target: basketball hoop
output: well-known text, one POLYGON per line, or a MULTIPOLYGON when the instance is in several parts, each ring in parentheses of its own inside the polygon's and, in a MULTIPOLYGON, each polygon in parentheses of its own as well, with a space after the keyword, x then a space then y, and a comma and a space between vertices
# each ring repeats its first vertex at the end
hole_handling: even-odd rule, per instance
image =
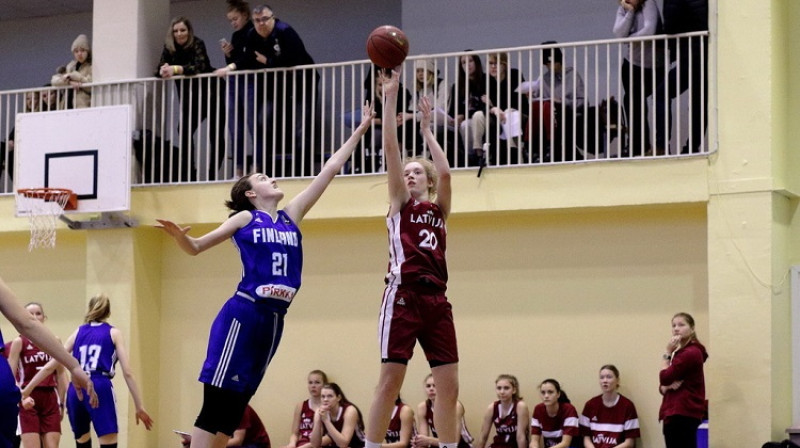
POLYGON ((23 210, 27 210, 31 232, 29 252, 36 248, 55 248, 56 236, 56 222, 63 214, 65 210, 75 210, 77 206, 77 195, 67 188, 43 188, 17 189, 17 200, 23 210))

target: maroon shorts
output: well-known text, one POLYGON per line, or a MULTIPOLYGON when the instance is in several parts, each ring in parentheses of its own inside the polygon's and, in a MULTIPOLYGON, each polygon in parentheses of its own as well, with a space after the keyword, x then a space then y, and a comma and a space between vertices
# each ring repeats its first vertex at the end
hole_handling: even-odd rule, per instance
POLYGON ((31 396, 34 400, 35 404, 33 408, 29 410, 20 409, 19 417, 21 433, 34 433, 43 434, 52 432, 61 433, 61 417, 56 388, 52 387, 37 387, 32 391, 31 396))
POLYGON ((443 291, 421 284, 414 284, 397 287, 387 286, 384 293, 378 328, 382 359, 397 362, 411 359, 416 341, 419 341, 429 363, 434 366, 459 362, 455 329, 451 306, 443 291))

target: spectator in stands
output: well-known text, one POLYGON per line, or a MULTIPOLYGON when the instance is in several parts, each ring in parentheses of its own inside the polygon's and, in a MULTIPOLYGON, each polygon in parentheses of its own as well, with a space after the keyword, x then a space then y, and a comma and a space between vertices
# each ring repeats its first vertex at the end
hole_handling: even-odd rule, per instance
MULTIPOLYGON (((573 160, 576 154, 573 144, 573 123, 580 121, 584 99, 584 85, 581 75, 571 67, 565 67, 563 63, 563 51, 557 47, 549 47, 542 50, 542 59, 546 70, 542 77, 531 83, 522 83, 517 90, 522 93, 529 93, 533 101, 530 106, 529 122, 525 129, 530 132, 525 140, 530 142, 535 157, 538 153, 543 161, 558 161, 573 160), (540 147, 540 140, 545 144, 540 147)), ((541 45, 554 45, 556 41, 546 41, 541 45)), ((579 138, 582 131, 582 126, 578 130, 579 138)))
POLYGON ((322 404, 316 412, 311 437, 312 448, 328 447, 333 448, 364 448, 364 425, 361 411, 353 404, 348 401, 341 389, 336 383, 329 383, 322 387, 322 404), (323 438, 326 434, 330 439, 332 443, 328 445, 323 445, 323 438))
MULTIPOLYGON (((421 97, 428 97, 431 101, 434 111, 432 119, 433 131, 440 145, 444 147, 445 133, 454 126, 454 121, 445 115, 448 108, 448 90, 444 84, 444 80, 438 77, 438 73, 433 59, 422 59, 414 61, 415 74, 414 89, 412 97, 412 105, 418 105, 421 97)), ((415 112, 406 112, 398 118, 398 124, 411 123, 414 119, 418 124, 421 119, 421 112, 414 108, 415 112)), ((424 141, 418 132, 415 136, 419 142, 424 141)), ((452 141, 453 136, 447 140, 452 141)))
POLYGON ((511 112, 517 112, 520 108, 520 93, 513 90, 524 81, 524 76, 516 68, 509 68, 508 53, 502 52, 489 54, 487 62, 489 67, 488 92, 480 98, 488 109, 490 114, 488 121, 483 109, 476 112, 473 116, 473 138, 477 141, 487 141, 490 145, 489 157, 491 161, 504 165, 511 160, 513 164, 518 162, 517 152, 511 149, 518 147, 513 139, 519 135, 509 129, 508 133, 501 129, 501 125, 513 116, 511 112), (503 147, 497 148, 497 142, 503 142, 503 147), (509 157, 513 153, 514 157, 509 157), (506 135, 510 133, 514 135, 506 135))
MULTIPOLYGON (((232 140, 236 178, 242 177, 252 166, 252 158, 251 151, 246 151, 247 129, 253 138, 254 122, 253 103, 248 101, 248 89, 252 88, 255 77, 251 74, 229 78, 228 85, 228 122, 232 140)), ((254 27, 250 17, 250 6, 246 1, 238 0, 228 0, 228 7, 226 15, 234 31, 230 42, 223 39, 220 44, 225 57, 226 64, 230 64, 242 58, 246 44, 248 34, 254 27)))
MULTIPOLYGON (((690 100, 691 131, 686 142, 681 149, 681 153, 698 153, 703 143, 705 131, 708 123, 707 116, 708 41, 706 36, 696 36, 669 40, 670 60, 676 64, 657 88, 661 92, 667 92, 659 97, 657 105, 656 152, 665 154, 669 152, 669 142, 672 130, 672 100, 679 96, 691 87, 690 100)), ((664 0, 664 33, 669 34, 676 34, 703 31, 708 31, 708 0, 664 0)))
MULTIPOLYGON (((50 88, 50 84, 45 84, 45 89, 40 92, 36 91, 27 92, 25 95, 25 113, 31 112, 48 111, 57 109, 56 103, 57 93, 50 88)), ((7 167, 9 178, 13 180, 14 170, 15 127, 12 127, 10 131, 4 146, 0 144, 0 150, 3 150, 0 154, 0 159, 4 163, 0 163, 0 166, 4 165, 7 167)))
POLYGON ((602 394, 587 401, 579 418, 579 423, 585 448, 634 448, 636 444, 636 439, 640 437, 640 432, 638 416, 633 402, 619 393, 619 370, 613 365, 608 364, 601 367, 599 375, 602 394))
MULTIPOLYGON (((242 419, 232 437, 229 438, 225 446, 229 448, 271 448, 271 444, 269 436, 261 420, 253 408, 248 404, 245 409, 242 419)), ((190 447, 192 438, 191 435, 181 433, 183 447, 190 447)))
MULTIPOLYGON (((272 72, 256 78, 253 88, 248 91, 248 97, 255 105, 258 117, 254 154, 257 170, 270 176, 295 175, 310 175, 313 162, 311 155, 314 144, 311 140, 313 114, 317 100, 317 77, 314 69, 300 69, 286 72, 272 72), (273 161, 282 159, 291 163, 292 168, 289 173, 273 171, 273 161), (266 150, 274 141, 277 147, 266 150), (266 131, 259 128, 266 125, 266 131), (261 137, 266 133, 266 141, 261 137)), ((244 52, 239 59, 216 71, 217 75, 224 76, 236 70, 247 70, 271 68, 286 68, 314 64, 313 58, 309 55, 299 34, 288 24, 278 19, 272 9, 264 4, 253 8, 252 15, 255 30, 248 32, 244 52)))
POLYGON ((554 379, 546 379, 539 386, 542 402, 534 407, 531 422, 531 437, 530 448, 567 448, 574 445, 583 446, 583 444, 572 444, 573 438, 579 439, 579 423, 577 410, 571 403, 565 392, 561 388, 560 383, 554 379))
POLYGON ((471 165, 478 165, 482 152, 481 141, 474 141, 472 129, 473 125, 472 120, 474 113, 485 108, 481 98, 486 92, 486 81, 480 56, 476 54, 468 54, 460 57, 460 62, 455 81, 451 88, 450 99, 450 106, 447 114, 454 119, 456 124, 459 128, 459 133, 464 146, 464 153, 461 158, 457 156, 450 162, 458 166, 463 166, 465 160, 471 165))
POLYGON ((181 114, 179 130, 180 136, 180 155, 175 155, 174 163, 180 163, 179 179, 170 179, 175 182, 197 181, 197 162, 200 156, 196 152, 193 136, 203 120, 207 120, 209 145, 208 160, 209 180, 214 180, 224 157, 225 148, 223 128, 224 115, 218 107, 222 104, 219 97, 222 89, 218 89, 219 79, 205 77, 195 78, 194 75, 213 72, 204 42, 194 34, 191 22, 186 17, 177 17, 172 20, 168 30, 156 75, 164 79, 183 76, 175 81, 181 103, 181 114))
MULTIPOLYGON (((627 117, 629 154, 633 156, 640 156, 651 151, 648 104, 647 100, 654 92, 654 71, 658 71, 663 65, 663 51, 658 51, 660 41, 638 41, 626 44, 621 71, 622 86, 625 91, 622 105, 627 117)), ((656 0, 621 0, 618 9, 612 32, 617 38, 649 36, 662 33, 661 17, 656 0)), ((663 91, 655 91, 656 95, 663 94, 663 91)))
POLYGON ((56 86, 72 86, 71 90, 60 92, 61 98, 60 103, 62 108, 85 108, 91 106, 91 88, 82 86, 86 83, 92 82, 92 61, 91 50, 89 40, 86 35, 81 34, 73 42, 71 48, 74 58, 64 67, 60 67, 58 71, 51 79, 51 85, 56 86))

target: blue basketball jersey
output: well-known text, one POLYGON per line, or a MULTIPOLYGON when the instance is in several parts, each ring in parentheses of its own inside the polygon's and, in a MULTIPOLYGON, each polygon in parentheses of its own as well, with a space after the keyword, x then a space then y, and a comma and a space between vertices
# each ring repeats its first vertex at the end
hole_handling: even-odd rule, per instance
POLYGON ((303 259, 300 230, 283 210, 279 210, 274 222, 269 214, 260 210, 251 210, 252 218, 249 224, 241 228, 233 235, 232 240, 240 254, 242 265, 242 278, 237 289, 237 293, 253 300, 264 301, 275 309, 285 312, 300 287, 303 259))
POLYGON ((115 366, 117 359, 116 350, 110 334, 112 326, 106 322, 100 323, 93 322, 80 326, 73 347, 72 354, 79 362, 83 370, 92 375, 101 375, 113 379, 115 366))

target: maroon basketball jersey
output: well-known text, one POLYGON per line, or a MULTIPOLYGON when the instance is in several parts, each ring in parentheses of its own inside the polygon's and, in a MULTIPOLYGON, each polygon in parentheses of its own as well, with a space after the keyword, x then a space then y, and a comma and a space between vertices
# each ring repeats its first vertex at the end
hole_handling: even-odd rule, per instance
POLYGON ((412 197, 397 214, 387 217, 390 257, 386 284, 397 286, 426 281, 444 291, 448 276, 445 256, 446 248, 446 227, 443 215, 438 205, 430 202, 419 202, 412 197))
MULTIPOLYGON (((19 380, 23 387, 27 386, 30 381, 40 369, 41 370, 44 366, 52 357, 39 349, 34 343, 24 336, 20 336, 22 343, 18 370, 19 380)), ((55 371, 54 373, 41 382, 38 387, 56 387, 57 384, 55 371)))
POLYGON ((619 445, 625 440, 639 438, 640 432, 638 417, 634 404, 628 399, 620 394, 616 403, 611 408, 604 405, 602 396, 596 396, 587 402, 579 419, 582 436, 590 436, 593 444, 598 448, 609 448, 619 445))
POLYGON ((496 433, 490 448, 514 448, 518 445, 516 441, 518 418, 516 407, 517 401, 512 402, 510 409, 506 410, 501 409, 501 403, 498 399, 494 404, 492 420, 494 424, 496 433))
POLYGON ((400 415, 403 404, 397 404, 393 410, 389 424, 386 433, 385 439, 387 443, 395 443, 400 441, 400 436, 402 423, 401 420, 400 415))
POLYGON ((302 405, 299 422, 299 435, 297 443, 297 447, 310 442, 310 437, 313 427, 313 422, 315 411, 310 407, 309 400, 305 400, 302 405))

